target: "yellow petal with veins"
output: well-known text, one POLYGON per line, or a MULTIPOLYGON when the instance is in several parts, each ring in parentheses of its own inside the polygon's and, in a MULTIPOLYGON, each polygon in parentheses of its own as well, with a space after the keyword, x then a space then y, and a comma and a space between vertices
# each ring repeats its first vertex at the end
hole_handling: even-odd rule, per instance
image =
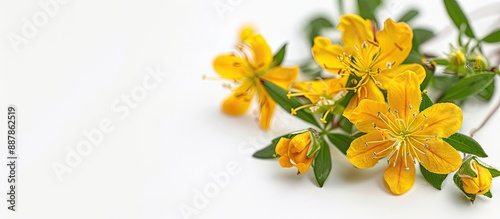
POLYGON ((380 74, 374 76, 375 80, 379 82, 380 86, 379 87, 383 90, 387 90, 390 80, 399 74, 408 70, 415 72, 417 76, 419 84, 421 84, 425 78, 426 77, 426 73, 424 68, 419 64, 402 64, 404 65, 395 66, 397 67, 392 66, 391 69, 386 69, 382 70, 380 74))
POLYGON ((357 108, 355 108, 348 118, 357 128, 361 132, 369 133, 367 132, 377 131, 377 129, 390 129, 387 122, 389 122, 394 118, 388 112, 388 107, 386 103, 372 100, 366 99, 361 101, 357 108), (391 117, 388 120, 387 116, 391 117))
POLYGON ((320 66, 326 70, 331 73, 338 74, 341 69, 345 68, 345 65, 340 61, 338 57, 341 56, 344 51, 342 46, 335 44, 335 45, 331 43, 330 39, 323 37, 318 36, 314 40, 314 44, 312 48, 312 53, 315 60, 320 66))
POLYGON ((448 137, 456 132, 461 128, 463 116, 462 111, 459 107, 452 103, 437 103, 423 111, 419 114, 416 121, 414 121, 415 127, 418 132, 414 133, 417 135, 437 136, 440 138, 444 137, 448 137))
POLYGON ((424 138, 411 138, 410 143, 422 152, 415 152, 419 158, 421 163, 425 168, 431 172, 439 174, 447 174, 457 170, 461 166, 462 162, 460 154, 452 147, 441 139, 433 139, 427 140, 424 138))
POLYGON ((366 84, 359 88, 358 92, 354 94, 354 95, 350 100, 347 106, 344 111, 343 115, 347 118, 349 118, 349 117, 353 111, 359 104, 363 99, 368 99, 381 102, 385 102, 385 98, 384 98, 383 94, 373 81, 374 80, 369 80, 366 84))
POLYGON ((399 65, 406 59, 410 52, 412 47, 413 32, 410 26, 403 22, 395 22, 389 18, 384 22, 384 26, 383 30, 376 33, 376 39, 379 44, 381 49, 381 53, 374 68, 385 68, 387 63, 393 63, 393 67, 399 65))
POLYGON ((348 150, 346 155, 348 159, 355 167, 360 168, 368 168, 373 166, 378 163, 378 160, 383 157, 387 156, 390 150, 385 150, 390 147, 394 142, 389 140, 384 140, 383 133, 374 131, 355 139, 351 144, 348 150), (374 159, 374 155, 376 155, 376 158, 374 159), (375 153, 379 153, 380 154, 374 154, 375 153))
POLYGON ((387 97, 389 106, 393 114, 403 120, 407 124, 408 124, 415 119, 419 112, 419 107, 422 99, 420 90, 420 86, 417 75, 413 72, 408 70, 400 74, 393 78, 389 84, 387 97))
POLYGON ((375 42, 373 32, 372 25, 371 21, 367 19, 363 19, 363 18, 357 15, 351 14, 345 14, 340 17, 340 22, 337 28, 342 32, 342 41, 348 54, 356 55, 356 51, 355 47, 359 48, 363 42, 368 41, 375 42))
POLYGON ((389 163, 384 173, 384 178, 390 190, 394 194, 399 195, 404 193, 411 189, 415 181, 416 175, 415 165, 409 156, 404 156, 404 150, 400 150, 389 159, 389 163))

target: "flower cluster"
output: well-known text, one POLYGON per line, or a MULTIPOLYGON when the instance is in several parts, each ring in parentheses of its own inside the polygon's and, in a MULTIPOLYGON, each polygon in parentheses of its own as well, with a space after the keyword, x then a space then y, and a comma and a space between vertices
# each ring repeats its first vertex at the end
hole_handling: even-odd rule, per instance
MULTIPOLYGON (((475 37, 470 29, 460 28, 459 47, 453 47, 444 59, 421 55, 419 46, 423 38, 405 22, 387 19, 380 31, 376 22, 355 14, 343 14, 336 28, 341 32, 341 43, 322 36, 313 36, 311 52, 314 62, 320 71, 308 80, 296 81, 300 67, 281 67, 286 45, 273 55, 271 49, 263 37, 250 28, 241 30, 236 52, 217 56, 212 65, 221 78, 227 79, 236 84, 236 88, 229 86, 233 93, 222 103, 222 112, 231 115, 240 115, 246 112, 254 95, 258 99, 260 125, 263 130, 269 130, 271 118, 277 104, 295 116, 311 124, 312 128, 284 135, 273 140, 271 144, 253 155, 259 158, 277 158, 282 168, 296 167, 299 175, 304 174, 312 167, 318 184, 323 186, 331 170, 330 146, 334 146, 343 153, 354 168, 371 168, 384 159, 387 166, 383 174, 386 185, 393 194, 403 194, 412 189, 419 169, 422 176, 433 186, 440 189, 445 176, 455 172, 453 179, 457 187, 473 202, 478 194, 491 197, 492 179, 500 175, 500 171, 478 160, 487 156, 483 148, 470 136, 459 133, 463 117, 460 104, 472 95, 490 101, 494 87, 494 78, 500 71, 488 64, 488 60, 481 54, 483 42, 500 42, 499 34, 494 32, 482 39, 475 37), (441 93, 434 104, 424 88, 432 83, 441 93), (461 43, 464 37, 470 37, 468 44, 461 43), (438 65, 443 66, 441 75, 436 70, 438 65), (478 43, 473 47, 471 41, 478 43)), ((460 8, 456 2, 445 1, 449 7, 460 8)), ((302 72, 307 80, 307 69, 303 67, 302 72)))

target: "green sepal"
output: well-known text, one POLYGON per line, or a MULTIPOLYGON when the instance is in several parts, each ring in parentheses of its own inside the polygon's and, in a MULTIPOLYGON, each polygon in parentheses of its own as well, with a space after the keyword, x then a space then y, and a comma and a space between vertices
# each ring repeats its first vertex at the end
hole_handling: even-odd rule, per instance
POLYGON ((477 163, 476 159, 473 158, 475 157, 472 157, 463 162, 462 166, 460 168, 457 173, 459 177, 465 177, 476 178, 478 175, 477 170, 475 170, 472 166, 472 161, 476 161, 477 163))
POLYGON ((317 182, 320 187, 323 187, 324 183, 328 177, 331 171, 332 165, 331 156, 329 146, 324 139, 321 139, 320 142, 321 146, 319 150, 314 158, 312 165, 313 167, 315 177, 317 182))
POLYGON ((475 74, 471 75, 460 80, 452 86, 447 89, 444 93, 442 98, 441 98, 440 102, 446 101, 459 100, 463 100, 471 95, 475 95, 481 92, 487 88, 494 80, 495 73, 487 72, 482 72, 475 74))
POLYGON ((420 164, 420 169, 422 174, 427 181, 435 188, 439 190, 441 190, 443 181, 447 178, 448 174, 439 174, 433 173, 429 171, 424 167, 421 165, 420 164))
POLYGON ((489 191, 484 194, 483 195, 489 198, 492 198, 493 197, 491 191, 489 191))
POLYGON ((331 143, 336 147, 345 155, 352 142, 355 138, 354 137, 341 134, 337 133, 328 133, 327 136, 331 143))
POLYGON ((456 0, 444 0, 444 4, 448 13, 449 16, 459 31, 460 30, 463 24, 465 28, 465 33, 468 37, 473 38, 475 38, 475 36, 467 18, 456 0))
POLYGON ((277 67, 275 66, 280 66, 283 61, 284 57, 286 53, 287 42, 278 50, 279 51, 274 54, 272 64, 271 62, 270 68, 277 67))
MULTIPOLYGON (((319 142, 320 138, 317 131, 311 128, 307 130, 310 134, 311 138, 311 145, 309 146, 309 150, 307 155, 306 156, 307 158, 311 158, 311 157, 315 156, 316 152, 318 152, 319 151, 321 146, 319 142)), ((300 134, 299 132, 298 134, 300 134)))
MULTIPOLYGON (((290 113, 292 108, 296 108, 301 106, 304 104, 296 97, 291 97, 290 100, 287 96, 288 92, 280 87, 268 81, 262 80, 262 84, 268 93, 273 99, 279 105, 284 109, 290 113)), ((295 116, 317 127, 321 127, 320 126, 313 115, 308 113, 303 110, 299 110, 295 116)))
POLYGON ((479 143, 472 138, 466 135, 460 133, 456 133, 447 138, 441 138, 457 150, 468 154, 472 154, 477 156, 480 157, 486 157, 488 156, 483 149, 479 143))

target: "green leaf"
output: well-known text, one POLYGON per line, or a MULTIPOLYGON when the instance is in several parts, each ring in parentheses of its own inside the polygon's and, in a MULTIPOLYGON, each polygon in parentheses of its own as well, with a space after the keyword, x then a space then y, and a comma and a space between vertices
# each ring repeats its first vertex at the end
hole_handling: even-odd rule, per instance
MULTIPOLYGON (((262 80, 262 84, 266 90, 276 103, 277 103, 284 109, 289 112, 291 112, 291 109, 299 107, 303 105, 304 104, 300 102, 298 98, 294 97, 288 98, 287 96, 288 92, 280 87, 276 85, 271 82, 262 80)), ((320 127, 315 118, 313 115, 308 113, 303 110, 299 110, 295 116, 317 127, 320 127)))
POLYGON ((472 158, 470 158, 463 162, 463 163, 460 168, 457 172, 460 177, 464 177, 465 176, 475 178, 479 175, 476 174, 478 174, 477 170, 472 167, 472 161, 476 161, 477 163, 477 160, 472 158))
POLYGON ((494 79, 495 73, 486 72, 482 72, 466 77, 462 79, 445 91, 443 96, 439 102, 446 101, 458 100, 462 100, 472 95, 475 95, 481 92, 493 83, 494 79))
POLYGON ((487 87, 484 90, 477 94, 477 96, 484 100, 489 102, 493 96, 493 95, 495 88, 495 80, 493 80, 493 82, 487 87))
POLYGON ((331 143, 333 144, 345 155, 351 143, 354 139, 353 137, 337 133, 328 133, 327 136, 331 143))
POLYGON ((419 28, 415 28, 414 30, 413 28, 414 39, 415 37, 418 41, 420 45, 421 44, 427 41, 435 36, 435 35, 431 30, 427 29, 419 28))
POLYGON ((467 18, 463 12, 460 6, 456 0, 444 0, 444 3, 449 16, 457 28, 459 30, 460 30, 462 25, 466 26, 465 27, 465 33, 468 37, 473 38, 475 38, 475 36, 467 18))
POLYGON ((340 128, 346 132, 350 134, 352 133, 353 129, 353 125, 348 119, 343 116, 341 116, 339 120, 340 128))
POLYGON ((416 51, 413 51, 413 49, 403 63, 404 64, 412 64, 410 63, 422 64, 422 58, 423 56, 416 51))
POLYGON ((286 134, 272 140, 270 144, 264 148, 260 150, 259 150, 253 154, 253 157, 265 159, 274 158, 278 157, 278 156, 275 151, 276 146, 280 139, 289 135, 290 134, 286 134))
POLYGON ((500 42, 500 29, 498 29, 489 34, 481 40, 484 42, 485 42, 491 43, 500 42))
POLYGON ((286 48, 287 44, 285 43, 280 49, 273 57, 273 60, 270 66, 270 68, 277 67, 275 66, 280 66, 283 61, 286 52, 286 48))
POLYGON ((422 100, 420 106, 420 112, 421 112, 434 104, 433 103, 432 101, 426 93, 425 92, 422 96, 422 100))
POLYGON ((477 156, 480 157, 486 157, 488 156, 478 142, 476 141, 472 138, 468 136, 464 135, 460 133, 456 133, 447 138, 443 138, 443 140, 449 144, 457 150, 461 151, 468 154, 472 154, 477 156))
POLYGON ((453 180, 455 184, 462 192, 471 202, 475 202, 474 201, 476 197, 476 195, 474 194, 469 194, 464 191, 462 183, 460 177, 459 178, 458 173, 457 173, 453 176, 453 180))
POLYGON ((430 172, 424 167, 421 165, 420 164, 420 169, 422 174, 427 181, 435 188, 439 190, 441 190, 442 185, 443 181, 447 178, 448 174, 438 174, 430 172))
POLYGON ((305 29, 308 38, 311 43, 311 45, 313 45, 315 37, 320 35, 322 30, 329 28, 334 28, 334 24, 329 20, 325 17, 320 16, 315 18, 309 22, 305 29))
POLYGON ((324 139, 320 139, 321 143, 321 147, 317 153, 313 161, 313 167, 316 180, 321 188, 322 186, 323 188, 324 183, 328 177, 331 171, 332 165, 331 156, 329 146, 324 139))
POLYGON ((376 12, 378 7, 381 5, 382 1, 380 0, 357 0, 358 9, 359 11, 359 15, 364 18, 369 19, 376 23, 377 23, 377 20, 375 16, 375 12, 376 12))
POLYGON ((487 198, 492 198, 492 194, 491 191, 489 191, 485 193, 484 196, 489 197, 487 198))
POLYGON ((432 81, 432 85, 436 88, 443 90, 446 90, 451 86, 457 83, 461 78, 456 75, 451 75, 449 76, 445 75, 443 76, 434 76, 432 81))
POLYGON ((398 22, 408 22, 413 19, 417 16, 418 16, 419 12, 418 11, 414 9, 412 9, 408 10, 405 14, 404 13, 402 17, 398 19, 398 22))

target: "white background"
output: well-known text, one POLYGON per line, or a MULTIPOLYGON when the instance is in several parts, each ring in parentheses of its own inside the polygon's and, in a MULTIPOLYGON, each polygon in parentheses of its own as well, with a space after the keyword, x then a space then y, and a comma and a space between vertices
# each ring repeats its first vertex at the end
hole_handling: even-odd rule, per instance
MULTIPOLYGON (((500 199, 479 197, 472 206, 455 187, 450 178, 446 180, 442 191, 434 190, 419 174, 413 189, 401 196, 391 195, 385 187, 382 177, 385 166, 383 162, 369 170, 356 170, 336 149, 332 148, 333 169, 323 188, 317 187, 312 171, 297 177, 295 169, 282 169, 276 160, 258 160, 250 157, 254 151, 267 145, 273 137, 308 127, 279 108, 271 130, 266 133, 260 130, 252 112, 237 118, 226 116, 220 112, 220 103, 231 92, 222 88, 220 81, 202 81, 202 74, 214 75, 211 62, 216 55, 232 50, 240 26, 249 22, 256 25, 275 51, 284 41, 289 43, 286 65, 299 64, 310 52, 302 31, 306 20, 316 14, 323 14, 338 22, 336 1, 328 0, 307 1, 221 0, 162 1, 74 0, 59 5, 59 9, 16 51, 7 36, 12 33, 22 36, 23 18, 30 20, 39 13, 44 13, 38 1, 1 1, 0 6, 0 116, 0 133, 2 142, 6 141, 6 106, 11 103, 18 106, 19 156, 17 212, 6 211, 7 165, 0 165, 0 212, 0 218, 182 218, 180 209, 189 206, 197 211, 191 218, 262 218, 337 217, 341 215, 351 218, 371 217, 380 218, 478 218, 497 214, 500 199), (86 139, 83 132, 99 128, 101 120, 112 121, 113 131, 103 134, 103 140, 59 181, 52 167, 54 163, 66 164, 68 153, 86 139), (137 92, 147 75, 147 66, 160 69, 164 76, 158 86, 147 91, 127 115, 112 109, 114 104, 124 107, 121 96, 137 92), (237 173, 230 175, 229 182, 211 193, 212 197, 200 202, 199 191, 206 196, 205 189, 216 184, 211 175, 225 171, 227 165, 237 165, 237 173), (230 11, 219 13, 213 6, 218 2, 230 7, 230 11), (205 206, 195 208, 194 199, 205 206)), ((394 1, 387 1, 380 12, 380 20, 390 17, 395 19, 408 8, 416 6, 422 13, 411 25, 429 27, 440 34, 438 40, 431 41, 425 48, 439 55, 448 49, 448 42, 454 42, 455 36, 441 1, 394 1)), ((459 1, 464 9, 473 19, 476 35, 483 36, 498 24, 500 1, 459 1)), ((476 136, 490 156, 485 161, 500 168, 500 138, 498 134, 499 114, 495 116, 476 136)), ((500 96, 496 92, 491 105, 472 100, 464 110, 464 124, 461 131, 466 134, 480 123, 500 96)), ((500 194, 500 183, 495 179, 492 189, 493 195, 500 194)), ((7 155, 6 144, 1 143, 1 164, 7 155)), ((355 9, 349 3, 348 11, 355 9)))

